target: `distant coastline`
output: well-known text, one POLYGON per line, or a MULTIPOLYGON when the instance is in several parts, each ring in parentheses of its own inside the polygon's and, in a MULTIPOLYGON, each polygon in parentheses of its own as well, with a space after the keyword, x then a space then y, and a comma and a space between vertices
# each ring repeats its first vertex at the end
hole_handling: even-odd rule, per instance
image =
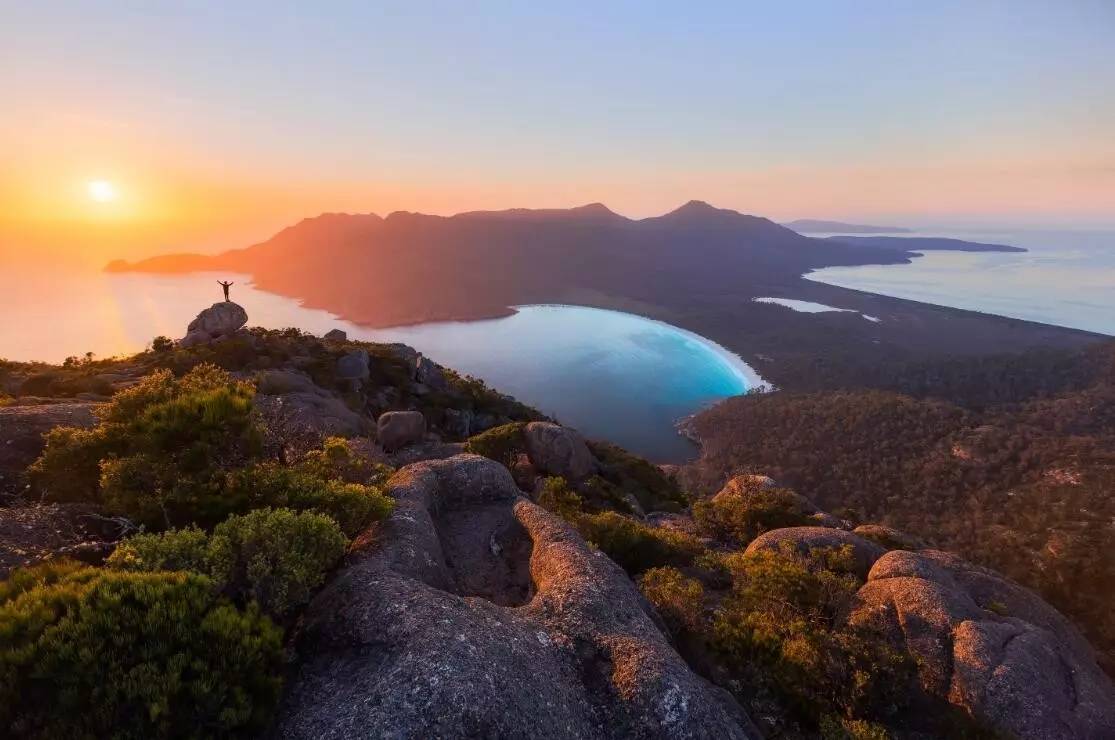
POLYGON ((786 227, 801 234, 818 233, 871 234, 904 233, 911 233, 911 229, 900 227, 848 223, 836 221, 812 219, 799 219, 794 221, 781 224, 786 227))

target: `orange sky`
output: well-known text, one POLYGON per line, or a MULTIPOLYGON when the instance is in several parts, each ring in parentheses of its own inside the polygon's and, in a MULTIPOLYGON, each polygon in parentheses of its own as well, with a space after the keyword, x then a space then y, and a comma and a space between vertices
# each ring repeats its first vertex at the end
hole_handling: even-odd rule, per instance
POLYGON ((1115 10, 1110 2, 853 6, 815 2, 808 13, 772 5, 713 4, 698 16, 679 6, 648 13, 633 7, 563 4, 561 11, 525 4, 455 9, 365 4, 323 15, 306 9, 208 3, 86 7, 44 0, 11 8, 0 30, 0 259, 38 257, 83 264, 170 251, 213 251, 258 242, 293 221, 325 211, 388 213, 399 209, 445 214, 477 209, 574 206, 599 201, 632 218, 663 213, 692 198, 775 219, 828 218, 918 226, 974 223, 1115 228, 1115 10), (85 189, 90 180, 110 180, 120 195, 113 203, 94 203, 85 189))

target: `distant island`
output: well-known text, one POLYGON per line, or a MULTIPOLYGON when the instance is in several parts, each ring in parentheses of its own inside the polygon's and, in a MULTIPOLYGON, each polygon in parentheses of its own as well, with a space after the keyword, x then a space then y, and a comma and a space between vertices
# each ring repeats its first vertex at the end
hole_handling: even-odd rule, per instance
POLYGON ((861 243, 861 236, 832 240, 807 237, 765 218, 692 201, 662 216, 629 220, 598 203, 570 209, 469 212, 447 217, 404 212, 381 215, 328 213, 293 224, 260 244, 215 255, 164 255, 134 263, 118 261, 105 268, 113 272, 181 273, 207 271, 250 275, 254 286, 372 328, 438 321, 483 319, 509 315, 520 305, 555 303, 613 309, 661 320, 700 334, 738 353, 777 387, 801 390, 829 388, 882 372, 896 363, 937 356, 1015 352, 1035 347, 1077 347, 1100 338, 1090 333, 876 295, 805 280, 803 274, 823 267, 910 263, 927 244, 920 238, 891 238, 879 243, 861 243), (807 315, 753 300, 759 296, 808 301, 847 310, 807 315), (878 323, 863 321, 857 313, 879 318, 878 323))
POLYGON ((826 241, 893 250, 906 253, 911 252, 934 251, 991 252, 1004 252, 1019 253, 1029 251, 1024 248, 992 243, 973 242, 951 238, 923 237, 856 236, 842 236, 827 236, 826 241))
POLYGON ((804 234, 809 233, 832 233, 865 234, 888 233, 910 233, 911 229, 899 227, 845 223, 837 221, 810 219, 799 219, 782 225, 796 232, 804 234))

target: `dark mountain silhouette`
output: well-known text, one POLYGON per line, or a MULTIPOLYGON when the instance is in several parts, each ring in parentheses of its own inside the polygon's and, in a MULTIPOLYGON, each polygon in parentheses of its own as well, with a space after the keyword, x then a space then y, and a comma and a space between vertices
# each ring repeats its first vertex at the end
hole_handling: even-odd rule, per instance
POLYGON ((874 225, 854 224, 835 221, 811 219, 799 219, 782 225, 800 233, 831 233, 835 232, 853 234, 896 233, 907 233, 912 230, 906 228, 874 225))
POLYGON ((108 269, 115 271, 182 272, 209 270, 250 274, 257 288, 296 298, 367 326, 386 326, 440 320, 488 318, 510 314, 518 304, 565 303, 621 309, 674 323, 709 337, 753 360, 761 355, 772 359, 757 369, 776 384, 803 387, 828 384, 891 360, 930 354, 1018 350, 1039 345, 1076 346, 1094 338, 1085 333, 871 295, 803 280, 801 274, 825 266, 904 263, 913 255, 890 244, 879 246, 809 238, 766 219, 693 201, 665 215, 638 220, 624 218, 598 203, 572 209, 472 212, 446 217, 396 211, 387 216, 328 214, 306 219, 259 244, 213 256, 169 255, 130 264, 116 261, 108 269), (806 315, 751 301, 760 295, 804 299, 861 312, 883 320, 874 325, 853 314, 806 315))

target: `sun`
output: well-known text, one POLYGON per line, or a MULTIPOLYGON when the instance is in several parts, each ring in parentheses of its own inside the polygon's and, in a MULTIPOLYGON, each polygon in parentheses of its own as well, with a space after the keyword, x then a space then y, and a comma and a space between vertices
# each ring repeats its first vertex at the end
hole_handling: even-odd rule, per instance
POLYGON ((95 180, 88 182, 87 187, 88 194, 91 199, 97 202, 103 203, 116 200, 117 196, 117 191, 114 185, 110 182, 106 180, 95 180))

